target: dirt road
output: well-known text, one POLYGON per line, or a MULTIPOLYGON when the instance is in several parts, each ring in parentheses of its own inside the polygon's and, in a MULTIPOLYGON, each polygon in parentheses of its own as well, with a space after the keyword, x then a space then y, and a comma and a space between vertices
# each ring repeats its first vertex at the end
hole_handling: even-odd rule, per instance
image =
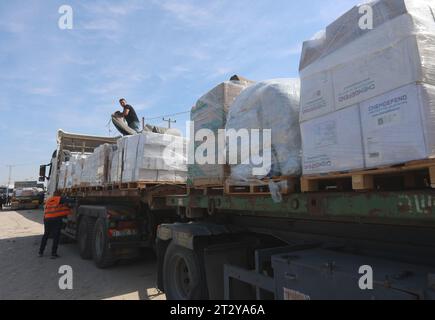
MULTIPOLYGON (((59 249, 60 260, 51 260, 48 254, 42 258, 37 257, 38 248, 43 231, 43 219, 41 210, 32 210, 30 211, 0 211, 0 299, 81 299, 160 300, 166 298, 155 289, 156 277, 156 267, 155 258, 151 258, 116 266, 108 270, 100 270, 95 267, 92 261, 85 261, 80 258, 75 244, 61 245, 59 249), (62 265, 71 266, 73 271, 73 290, 60 290, 58 285, 59 279, 62 275, 57 272, 62 265)), ((51 241, 50 239, 46 252, 50 253, 51 241)))

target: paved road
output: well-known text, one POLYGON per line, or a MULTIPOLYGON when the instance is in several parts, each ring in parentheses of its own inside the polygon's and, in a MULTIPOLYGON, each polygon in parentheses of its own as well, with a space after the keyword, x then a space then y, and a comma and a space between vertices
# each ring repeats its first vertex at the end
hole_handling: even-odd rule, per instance
MULTIPOLYGON (((81 299, 160 300, 166 298, 155 289, 156 275, 156 265, 154 257, 150 257, 134 262, 124 263, 107 270, 100 270, 95 267, 92 261, 85 261, 80 258, 75 244, 61 245, 59 249, 60 259, 52 260, 48 257, 38 258, 37 253, 43 229, 42 219, 42 210, 29 210, 27 211, 0 211, 0 299, 81 299), (73 290, 60 290, 58 283, 61 276, 58 272, 61 265, 70 265, 73 270, 73 290)), ((47 253, 51 246, 51 239, 49 245, 47 253)))

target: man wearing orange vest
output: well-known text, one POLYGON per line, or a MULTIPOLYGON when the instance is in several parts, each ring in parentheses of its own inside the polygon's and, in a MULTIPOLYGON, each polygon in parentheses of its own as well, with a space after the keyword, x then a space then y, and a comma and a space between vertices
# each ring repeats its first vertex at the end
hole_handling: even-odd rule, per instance
POLYGON ((44 215, 44 234, 42 239, 40 248, 39 252, 39 256, 42 257, 49 237, 52 236, 53 240, 51 256, 52 260, 53 259, 59 258, 57 251, 59 241, 61 233, 63 218, 71 214, 70 205, 74 202, 66 198, 59 196, 59 194, 55 194, 54 196, 47 199, 45 206, 44 215))

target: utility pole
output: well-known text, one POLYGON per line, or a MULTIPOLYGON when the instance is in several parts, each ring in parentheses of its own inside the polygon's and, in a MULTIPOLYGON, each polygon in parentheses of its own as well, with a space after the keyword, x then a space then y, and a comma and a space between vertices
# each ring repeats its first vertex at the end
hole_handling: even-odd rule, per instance
POLYGON ((9 169, 8 183, 7 186, 7 197, 9 197, 9 190, 11 181, 12 173, 12 168, 15 166, 11 165, 6 165, 9 169))
POLYGON ((168 122, 168 129, 171 129, 171 123, 175 123, 178 121, 174 120, 170 119, 172 118, 167 119, 163 118, 163 121, 168 122))

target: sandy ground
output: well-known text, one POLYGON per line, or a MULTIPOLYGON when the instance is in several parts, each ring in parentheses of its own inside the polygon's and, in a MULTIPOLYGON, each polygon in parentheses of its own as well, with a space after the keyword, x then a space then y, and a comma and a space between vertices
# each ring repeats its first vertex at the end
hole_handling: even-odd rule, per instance
MULTIPOLYGON (((153 300, 161 300, 166 298, 155 289, 156 277, 156 265, 154 257, 145 258, 139 261, 124 263, 107 270, 96 269, 92 261, 86 261, 81 259, 75 244, 60 245, 59 251, 60 259, 51 261, 48 254, 42 258, 37 257, 38 248, 43 231, 43 215, 41 210, 29 210, 27 211, 0 211, 0 299, 80 299, 153 300), (62 265, 71 266, 73 271, 73 290, 60 290, 58 285, 59 279, 62 275, 57 272, 62 265)), ((50 252, 51 246, 51 239, 45 252, 50 252)))

